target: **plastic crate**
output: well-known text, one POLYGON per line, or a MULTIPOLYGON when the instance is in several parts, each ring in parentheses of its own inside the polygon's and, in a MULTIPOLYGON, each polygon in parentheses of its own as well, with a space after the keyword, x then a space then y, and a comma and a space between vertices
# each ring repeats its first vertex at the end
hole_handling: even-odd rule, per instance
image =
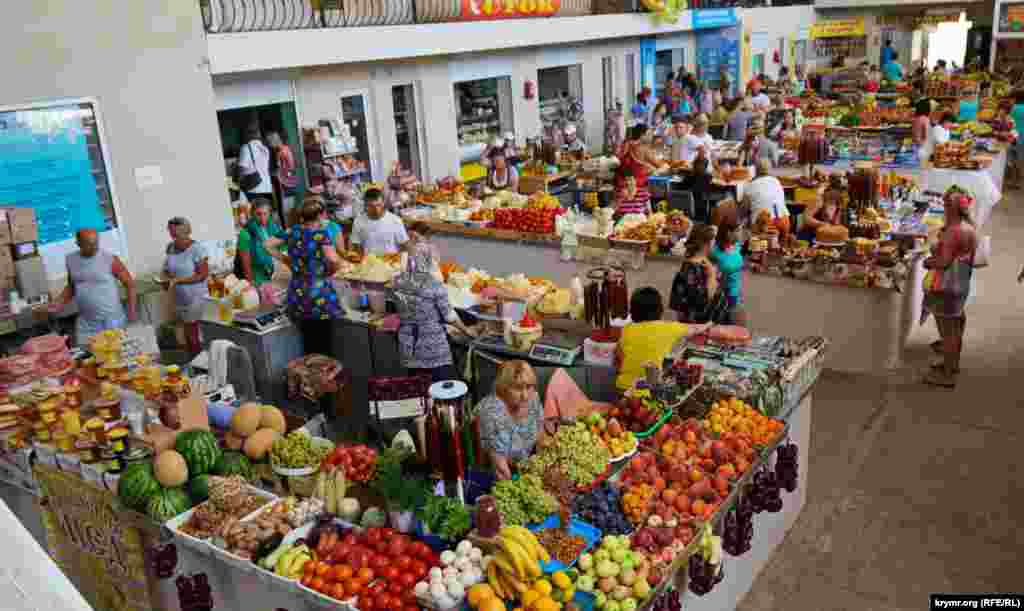
MULTIPOLYGON (((601 531, 596 527, 576 519, 571 519, 568 530, 569 534, 582 537, 586 543, 574 559, 568 566, 555 559, 541 565, 544 573, 551 573, 568 569, 575 565, 580 555, 592 549, 601 540, 601 531)), ((527 526, 531 532, 558 528, 560 524, 558 513, 551 515, 540 524, 527 526)))

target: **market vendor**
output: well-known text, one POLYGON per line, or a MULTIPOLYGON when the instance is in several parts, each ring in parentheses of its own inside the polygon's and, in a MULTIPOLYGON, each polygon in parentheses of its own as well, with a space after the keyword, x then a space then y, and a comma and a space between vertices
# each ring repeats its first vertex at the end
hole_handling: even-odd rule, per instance
POLYGON ((743 209, 749 210, 751 220, 757 219, 762 211, 768 211, 774 224, 784 219, 788 223, 789 212, 786 206, 785 193, 780 181, 776 177, 771 175, 771 165, 768 160, 762 158, 756 162, 756 176, 745 188, 743 209))
POLYGON ((630 301, 630 316, 632 322, 624 327, 616 349, 615 366, 617 372, 616 387, 619 391, 625 391, 632 387, 636 380, 644 377, 644 368, 649 362, 661 367, 664 359, 680 339, 706 331, 707 325, 689 325, 674 321, 662 320, 664 312, 664 303, 659 291, 651 286, 635 290, 630 301))
MULTIPOLYGON (((340 267, 340 259, 322 224, 323 206, 314 200, 307 200, 300 211, 300 223, 289 228, 287 235, 287 245, 292 275, 287 292, 287 313, 300 332, 306 354, 332 355, 332 321, 341 318, 342 310, 336 290, 329 280, 340 267)), ((383 204, 378 190, 375 206, 383 213, 383 204)))
POLYGON ((507 190, 518 193, 519 177, 517 170, 509 164, 503 153, 498 152, 493 154, 491 160, 492 166, 488 172, 487 181, 487 186, 494 191, 507 190))
POLYGON ((638 124, 633 127, 627 140, 623 145, 620 157, 620 162, 615 181, 616 188, 620 190, 625 187, 627 168, 631 173, 638 188, 646 189, 649 175, 658 169, 657 161, 651 146, 651 131, 645 124, 638 124))
POLYGON ((928 143, 931 129, 931 121, 930 117, 932 108, 932 103, 930 99, 926 98, 918 101, 915 106, 915 116, 913 120, 911 133, 913 143, 919 147, 923 147, 928 143))
POLYGON ((274 271, 274 258, 269 251, 279 247, 285 237, 285 231, 272 218, 271 201, 265 198, 257 198, 254 203, 252 215, 245 227, 245 234, 240 233, 238 248, 240 254, 244 257, 248 257, 249 263, 246 278, 249 282, 258 287, 272 279, 274 271))
POLYGON ((628 214, 647 214, 652 213, 650 199, 650 195, 646 187, 642 188, 638 186, 637 181, 631 170, 628 168, 623 171, 623 176, 624 180, 623 185, 616 193, 616 216, 620 218, 628 214))
POLYGON ((885 79, 892 82, 902 81, 904 77, 904 70, 901 64, 898 62, 899 58, 899 54, 895 49, 892 53, 891 58, 887 63, 883 64, 882 69, 885 79))
POLYGON ((686 149, 686 138, 691 132, 691 126, 683 115, 675 115, 672 120, 672 126, 668 131, 666 138, 670 153, 670 160, 675 161, 680 161, 684 160, 684 152, 686 149))
POLYGON ((122 328, 136 320, 137 296, 133 277, 118 257, 99 247, 99 235, 95 229, 81 229, 76 234, 76 242, 80 248, 78 252, 67 255, 68 284, 59 298, 54 303, 51 311, 58 312, 75 299, 79 311, 76 323, 76 345, 84 346, 89 338, 105 330, 122 328), (127 313, 122 305, 119 284, 125 288, 127 295, 127 313))
POLYGON ((767 111, 771 105, 771 100, 768 95, 762 91, 762 82, 758 79, 754 79, 749 86, 749 93, 752 105, 754 111, 767 111))
POLYGON ((396 160, 393 164, 385 185, 385 205, 390 210, 396 210, 400 208, 405 204, 413 201, 413 199, 409 194, 413 192, 418 184, 418 179, 413 175, 402 168, 400 161, 396 160))
POLYGON ((808 204, 801 216, 800 226, 797 235, 798 239, 812 243, 815 239, 817 229, 823 226, 841 224, 841 212, 842 191, 830 187, 822 196, 821 200, 815 200, 808 204))
POLYGON ((404 224, 398 216, 385 209, 382 192, 376 188, 370 188, 364 193, 365 214, 358 217, 354 222, 351 239, 354 248, 363 255, 375 255, 394 254, 403 249, 409 239, 404 224))
POLYGON ((773 167, 777 164, 780 154, 778 145, 764 136, 765 124, 763 119, 757 117, 748 128, 745 140, 740 150, 739 161, 739 166, 754 166, 758 161, 765 160, 773 167))
POLYGON ((567 124, 564 129, 564 140, 563 149, 571 153, 578 154, 583 154, 587 150, 585 142, 579 137, 576 125, 572 124, 567 124))
POLYGON ((698 115, 694 119, 692 132, 684 139, 685 144, 680 154, 681 159, 691 162, 696 158, 702 149, 709 161, 713 161, 713 154, 712 150, 714 139, 708 132, 709 121, 708 116, 702 113, 698 115))
POLYGON ((726 121, 725 140, 743 142, 746 137, 746 131, 750 123, 754 116, 753 109, 753 101, 749 98, 744 98, 740 103, 737 109, 730 114, 726 121))
POLYGON ((787 138, 792 139, 799 138, 800 132, 796 124, 795 113, 794 109, 788 109, 784 112, 782 121, 773 127, 770 133, 770 138, 781 146, 787 138))
POLYGON ((503 362, 498 368, 493 393, 485 397, 477 406, 480 429, 481 446, 487 454, 499 480, 511 479, 514 466, 526 460, 544 435, 544 423, 543 408, 537 392, 537 379, 533 370, 527 362, 522 360, 512 360, 503 362))
POLYGON ((207 279, 209 275, 208 257, 201 245, 192 239, 192 229, 188 220, 182 217, 174 217, 168 221, 168 231, 173 241, 166 246, 166 259, 160 282, 173 294, 176 318, 184 327, 187 346, 191 353, 196 354, 201 350, 198 322, 205 308, 205 300, 208 295, 207 279))

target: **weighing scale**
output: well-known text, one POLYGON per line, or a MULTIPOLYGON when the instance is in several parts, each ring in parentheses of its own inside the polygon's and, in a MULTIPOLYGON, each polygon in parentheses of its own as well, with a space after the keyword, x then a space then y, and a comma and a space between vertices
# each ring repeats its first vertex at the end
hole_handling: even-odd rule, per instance
POLYGON ((562 336, 553 336, 543 335, 530 349, 529 356, 532 360, 563 366, 572 366, 583 349, 582 345, 570 338, 562 336))
POLYGON ((285 319, 285 315, 277 306, 267 305, 251 310, 237 312, 234 317, 234 324, 239 327, 253 330, 257 332, 263 332, 282 323, 285 319))

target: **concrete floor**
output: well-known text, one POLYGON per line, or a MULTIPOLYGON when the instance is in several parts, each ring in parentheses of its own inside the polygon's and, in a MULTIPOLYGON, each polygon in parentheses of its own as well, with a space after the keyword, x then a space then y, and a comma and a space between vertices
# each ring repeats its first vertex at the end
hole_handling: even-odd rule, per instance
POLYGON ((969 307, 961 377, 955 390, 936 389, 919 382, 930 357, 927 343, 937 338, 933 323, 914 329, 903 369, 878 377, 824 374, 816 389, 807 505, 797 524, 738 609, 745 611, 783 609, 911 611, 926 608, 929 592, 1021 592, 1020 560, 1024 555, 1019 508, 1024 506, 1024 487, 1020 483, 1024 458, 1020 451, 1024 401, 1017 394, 1014 377, 1024 373, 1024 287, 1015 281, 1024 257, 1019 239, 1024 233, 1024 194, 1009 191, 982 233, 991 235, 994 254, 991 266, 978 272, 978 296, 969 307))

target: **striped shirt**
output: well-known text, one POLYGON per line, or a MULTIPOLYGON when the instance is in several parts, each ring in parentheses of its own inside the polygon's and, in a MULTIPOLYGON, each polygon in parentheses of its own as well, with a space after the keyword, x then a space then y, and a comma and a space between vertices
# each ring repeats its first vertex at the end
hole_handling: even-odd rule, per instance
POLYGON ((649 192, 645 189, 637 189, 633 197, 629 198, 621 191, 619 195, 616 210, 618 214, 622 215, 635 213, 642 214, 646 213, 650 200, 649 192))

